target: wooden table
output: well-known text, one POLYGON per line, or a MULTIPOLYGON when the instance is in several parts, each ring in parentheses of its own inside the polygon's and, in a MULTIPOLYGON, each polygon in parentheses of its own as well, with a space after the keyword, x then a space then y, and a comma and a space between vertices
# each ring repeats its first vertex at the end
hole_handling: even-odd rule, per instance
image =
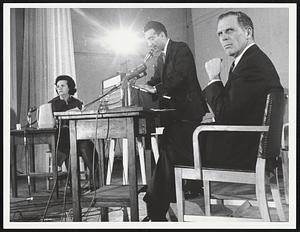
MULTIPOLYGON (((17 198, 17 176, 27 176, 29 196, 31 196, 31 192, 35 192, 35 181, 34 177, 31 181, 31 177, 42 176, 53 176, 55 184, 57 180, 57 168, 56 161, 57 163, 55 148, 55 138, 56 128, 46 128, 40 129, 30 128, 26 128, 22 130, 11 130, 10 134, 11 136, 11 153, 10 166, 11 174, 12 196, 17 198), (35 172, 34 151, 34 145, 38 144, 49 144, 52 155, 52 161, 53 173, 46 172, 40 173, 35 172), (25 174, 17 174, 16 153, 16 145, 20 145, 24 146, 25 152, 25 174)), ((56 186, 56 196, 58 196, 58 189, 56 186)))
MULTIPOLYGON (((54 113, 55 116, 59 119, 65 119, 69 120, 70 141, 71 171, 72 177, 72 194, 73 210, 74 214, 73 221, 81 221, 80 187, 77 150, 76 144, 76 140, 90 139, 94 140, 114 138, 128 138, 128 162, 129 170, 128 177, 129 181, 127 186, 123 186, 129 191, 128 200, 130 209, 131 221, 139 221, 138 202, 138 187, 137 180, 136 157, 136 142, 135 138, 138 136, 145 136, 145 149, 147 181, 148 184, 151 177, 151 155, 150 136, 154 129, 154 113, 141 107, 120 107, 101 113, 97 113, 93 111, 73 111, 54 113)), ((104 181, 104 166, 103 164, 104 154, 99 155, 100 170, 99 175, 102 187, 97 191, 101 194, 101 188, 110 189, 113 187, 105 186, 104 181)), ((106 206, 102 207, 116 206, 116 201, 109 201, 107 197, 106 206)), ((99 150, 101 151, 101 145, 99 150)))

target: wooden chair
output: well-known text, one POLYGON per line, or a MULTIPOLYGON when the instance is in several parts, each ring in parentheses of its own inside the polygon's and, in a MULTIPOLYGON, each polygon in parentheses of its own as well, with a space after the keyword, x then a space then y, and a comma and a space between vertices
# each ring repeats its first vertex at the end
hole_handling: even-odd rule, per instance
POLYGON ((158 162, 159 154, 159 149, 158 145, 159 135, 162 135, 163 133, 164 127, 156 127, 156 129, 155 133, 152 133, 151 136, 151 146, 155 161, 156 164, 158 162))
POLYGON ((280 155, 282 160, 282 164, 283 182, 284 186, 285 198, 286 204, 289 204, 289 158, 288 154, 289 150, 288 139, 288 134, 289 124, 287 123, 286 122, 283 126, 282 134, 281 147, 281 153, 280 155))
MULTIPOLYGON (((159 154, 159 149, 158 144, 159 136, 163 134, 164 128, 165 127, 156 127, 156 129, 155 133, 152 133, 151 136, 151 146, 155 161, 156 164, 158 162, 159 154)), ((209 104, 208 106, 210 110, 211 111, 207 113, 203 116, 202 123, 211 123, 215 121, 214 118, 214 116, 211 110, 209 104)))
MULTIPOLYGON (((109 142, 109 155, 107 172, 106 179, 106 183, 108 186, 111 182, 111 179, 112 173, 115 154, 116 139, 111 139, 109 142)), ((145 186, 146 182, 145 160, 143 142, 141 136, 136 138, 137 143, 137 147, 139 156, 142 181, 142 184, 145 186)), ((156 129, 155 133, 151 133, 151 147, 153 154, 155 162, 155 164, 157 163, 159 156, 158 140, 159 135, 163 134, 164 127, 156 127, 156 129)), ((127 184, 128 174, 128 160, 127 141, 126 139, 122 139, 123 147, 123 184, 127 184)))
MULTIPOLYGON (((89 182, 90 185, 92 179, 91 174, 90 174, 86 164, 85 164, 83 159, 80 155, 79 160, 80 180, 85 180, 89 182)), ((46 152, 46 167, 48 167, 48 172, 51 173, 53 172, 53 156, 50 150, 49 150, 47 151, 46 152)), ((46 186, 47 190, 51 190, 53 187, 51 183, 52 181, 53 183, 53 177, 49 176, 47 176, 46 179, 46 186)), ((62 167, 58 166, 57 165, 57 169, 58 173, 65 174, 66 177, 68 171, 65 165, 65 163, 63 163, 62 167)))
MULTIPOLYGON (((17 176, 27 176, 28 192, 29 198, 33 192, 36 192, 35 177, 52 177, 55 183, 62 173, 58 173, 56 162, 56 140, 55 136, 56 130, 55 128, 43 128, 39 129, 31 128, 25 128, 22 130, 11 130, 11 164, 11 176, 12 194, 13 198, 18 196, 17 191, 17 176), (40 172, 36 172, 35 165, 35 146, 41 144, 48 144, 51 152, 53 153, 54 159, 52 159, 52 169, 50 173, 45 171, 40 172), (17 165, 16 148, 19 144, 24 147, 25 163, 25 174, 18 174, 17 169, 17 165)), ((55 190, 57 198, 59 194, 58 187, 56 185, 55 190)))
MULTIPOLYGON (((113 167, 115 154, 116 144, 117 139, 110 139, 109 142, 109 152, 107 172, 106 179, 106 185, 110 185, 111 184, 112 174, 113 167)), ((139 157, 141 174, 142 184, 145 185, 147 184, 146 179, 146 173, 145 160, 144 149, 142 139, 141 137, 137 137, 136 140, 139 157)), ((122 145, 123 167, 123 185, 127 185, 128 183, 128 140, 126 139, 122 139, 122 145)), ((123 221, 129 221, 127 208, 123 206, 123 221)))
MULTIPOLYGON (((185 208, 184 205, 184 197, 182 187, 182 179, 203 180, 205 204, 205 212, 206 216, 210 216, 210 206, 211 202, 210 195, 210 182, 215 181, 237 183, 254 184, 256 187, 256 195, 259 208, 263 221, 270 221, 270 217, 266 195, 265 184, 270 184, 273 198, 275 202, 280 221, 285 221, 285 217, 280 199, 277 171, 277 167, 273 167, 274 172, 266 172, 266 161, 277 158, 279 156, 280 144, 280 138, 282 126, 282 102, 283 96, 281 92, 271 92, 267 97, 263 125, 259 126, 241 126, 219 125, 202 125, 196 128, 193 135, 194 167, 189 167, 175 166, 175 179, 177 203, 178 221, 184 221, 185 208), (201 156, 199 146, 198 135, 204 131, 221 131, 254 132, 260 132, 261 134, 255 171, 229 170, 225 169, 209 168, 202 167, 201 162, 201 156), (269 153, 270 148, 273 152, 275 147, 275 153, 269 153)), ((227 217, 228 220, 232 218, 227 217)))
MULTIPOLYGON (((109 144, 109 152, 108 163, 106 179, 106 184, 109 185, 111 184, 112 173, 114 161, 116 144, 117 139, 110 139, 109 144)), ((140 168, 142 180, 142 184, 146 186, 146 175, 145 160, 144 149, 142 139, 141 137, 137 137, 136 140, 139 157, 140 164, 140 168)), ((123 162, 123 183, 124 185, 128 183, 128 140, 126 139, 122 139, 122 144, 123 150, 122 148, 123 162)))
POLYGON ((289 159, 288 155, 289 151, 289 146, 288 142, 289 136, 289 132, 288 113, 288 90, 284 88, 284 122, 282 130, 281 143, 281 152, 280 154, 282 162, 282 168, 283 180, 285 196, 285 200, 286 204, 289 204, 289 159))

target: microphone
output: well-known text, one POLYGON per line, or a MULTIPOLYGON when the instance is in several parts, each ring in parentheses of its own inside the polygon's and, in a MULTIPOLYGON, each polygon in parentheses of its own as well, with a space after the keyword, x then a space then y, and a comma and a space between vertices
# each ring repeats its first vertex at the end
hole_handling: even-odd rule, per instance
POLYGON ((130 80, 134 78, 138 79, 146 75, 146 71, 147 67, 144 63, 140 65, 136 68, 132 70, 128 73, 127 73, 125 78, 129 81, 130 80))
POLYGON ((153 47, 146 55, 144 59, 144 63, 145 63, 150 59, 153 57, 154 49, 153 47))
POLYGON ((36 111, 37 110, 36 106, 32 106, 31 108, 30 106, 28 113, 32 113, 36 111))
POLYGON ((126 74, 126 79, 128 80, 135 79, 133 78, 138 79, 147 75, 146 71, 147 67, 145 63, 150 59, 153 57, 154 49, 153 47, 146 55, 142 64, 135 68, 130 71, 130 72, 126 74))
POLYGON ((31 119, 33 111, 34 113, 37 109, 36 106, 33 106, 29 108, 27 115, 27 119, 29 127, 33 126, 32 125, 32 120, 31 119))

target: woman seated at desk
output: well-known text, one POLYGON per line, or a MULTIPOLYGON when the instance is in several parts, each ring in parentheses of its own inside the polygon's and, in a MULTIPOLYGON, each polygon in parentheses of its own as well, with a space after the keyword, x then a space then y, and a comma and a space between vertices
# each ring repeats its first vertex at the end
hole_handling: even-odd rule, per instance
MULTIPOLYGON (((55 84, 58 96, 49 101, 52 105, 52 112, 62 112, 73 109, 77 108, 81 110, 82 108, 83 102, 73 96, 77 90, 75 87, 75 83, 73 79, 69 76, 65 75, 61 75, 56 78, 55 84)), ((69 164, 70 142, 69 131, 69 124, 68 120, 62 120, 60 127, 60 133, 58 147, 57 158, 57 162, 60 167, 64 161, 67 169, 69 164)), ((94 143, 90 140, 77 140, 77 153, 82 156, 84 161, 87 165, 89 169, 91 174, 93 173, 92 169, 93 165, 93 161, 94 143)), ((94 174, 95 178, 95 186, 98 186, 98 168, 95 168, 94 174)), ((97 167, 98 159, 98 155, 96 149, 95 150, 94 167, 97 167)), ((95 189, 93 185, 91 189, 95 189)))

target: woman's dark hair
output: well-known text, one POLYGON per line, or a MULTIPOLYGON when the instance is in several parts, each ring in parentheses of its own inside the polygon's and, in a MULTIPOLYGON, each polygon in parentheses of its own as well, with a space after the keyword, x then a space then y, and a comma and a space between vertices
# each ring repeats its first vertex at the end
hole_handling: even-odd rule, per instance
MULTIPOLYGON (((57 82, 62 80, 66 80, 67 82, 67 84, 69 88, 69 93, 70 95, 74 95, 76 93, 77 89, 75 87, 76 85, 73 79, 71 79, 73 78, 67 75, 61 75, 57 77, 55 83, 56 86, 57 84, 57 82)), ((56 91, 58 94, 57 90, 56 91)))

